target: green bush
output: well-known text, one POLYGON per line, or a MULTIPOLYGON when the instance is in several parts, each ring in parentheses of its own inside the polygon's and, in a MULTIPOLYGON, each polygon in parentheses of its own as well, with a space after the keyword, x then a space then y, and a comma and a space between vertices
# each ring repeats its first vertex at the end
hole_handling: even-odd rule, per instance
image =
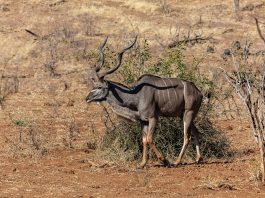
MULTIPOLYGON (((141 129, 138 123, 130 123, 126 121, 122 120, 116 123, 115 129, 107 129, 106 133, 103 139, 102 147, 110 160, 115 160, 130 161, 137 160, 141 159, 142 153, 142 134, 141 129)), ((161 117, 157 125, 156 131, 154 136, 154 140, 155 144, 159 150, 161 150, 163 154, 167 159, 174 160, 179 153, 181 149, 183 142, 183 123, 179 119, 173 118, 163 118, 161 117)), ((202 154, 204 158, 215 158, 230 157, 232 153, 229 142, 222 132, 214 128, 209 120, 205 120, 202 122, 196 123, 198 129, 200 133, 200 147, 202 154)), ((191 143, 186 151, 186 155, 190 158, 195 158, 195 147, 193 143, 193 137, 191 143)), ((151 158, 156 158, 153 154, 151 158)))
MULTIPOLYGON (((214 92, 215 86, 213 82, 199 72, 198 66, 200 62, 196 60, 194 65, 189 70, 186 66, 183 60, 183 52, 184 48, 181 46, 169 50, 159 59, 158 63, 145 66, 145 63, 149 63, 150 56, 148 43, 145 39, 142 46, 138 45, 135 50, 129 53, 125 59, 119 73, 121 79, 126 85, 135 82, 140 75, 145 73, 149 73, 163 77, 175 77, 194 82, 198 88, 202 90, 203 93, 214 92)), ((124 120, 117 120, 115 127, 107 129, 103 140, 102 149, 106 152, 109 159, 127 161, 137 160, 141 158, 142 152, 142 133, 139 123, 129 123, 124 120)), ((203 103, 199 114, 196 120, 196 125, 200 133, 200 137, 201 151, 204 158, 214 157, 215 158, 226 157, 231 155, 231 151, 228 140, 221 131, 215 129, 209 120, 210 114, 213 112, 212 103, 203 103)), ((168 159, 174 159, 179 153, 183 143, 183 124, 178 118, 168 118, 160 117, 159 121, 156 127, 156 131, 154 135, 154 141, 156 145, 168 159)), ((186 153, 186 156, 193 158, 196 152, 195 152, 194 144, 190 144, 186 153)))

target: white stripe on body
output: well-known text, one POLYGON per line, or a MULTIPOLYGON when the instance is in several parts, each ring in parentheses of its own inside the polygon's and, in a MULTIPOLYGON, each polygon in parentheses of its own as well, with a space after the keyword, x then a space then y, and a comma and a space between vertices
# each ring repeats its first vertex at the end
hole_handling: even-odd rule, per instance
POLYGON ((171 80, 169 80, 171 85, 173 88, 176 98, 177 98, 177 97, 176 88, 175 90, 174 85, 171 80))
MULTIPOLYGON (((166 89, 167 85, 165 81, 163 78, 161 78, 165 86, 166 89)), ((170 95, 169 95, 169 90, 167 88, 168 98, 170 102, 170 95)), ((163 96, 164 96, 164 92, 163 92, 163 96)), ((166 100, 164 100, 165 102, 166 100)), ((165 99, 165 98, 164 98, 165 99)))
POLYGON ((184 98, 184 102, 186 98, 186 92, 187 94, 186 88, 186 84, 183 80, 182 83, 184 87, 183 92, 184 98))

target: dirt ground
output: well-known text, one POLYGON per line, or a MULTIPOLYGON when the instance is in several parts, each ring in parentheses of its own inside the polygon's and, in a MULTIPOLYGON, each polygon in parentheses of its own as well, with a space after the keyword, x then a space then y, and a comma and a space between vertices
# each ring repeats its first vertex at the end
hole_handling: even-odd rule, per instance
POLYGON ((265 197, 265 186, 256 181, 253 181, 253 175, 257 169, 256 164, 258 152, 247 130, 242 130, 238 133, 239 128, 237 123, 229 121, 221 122, 219 122, 221 128, 229 128, 227 134, 232 142, 236 156, 230 159, 206 160, 203 164, 184 163, 178 167, 171 168, 159 167, 154 166, 152 160, 144 170, 136 170, 136 163, 120 164, 106 162, 96 156, 96 151, 90 150, 80 150, 74 149, 54 150, 46 155, 41 157, 17 157, 1 156, 0 173, 0 197, 96 197, 203 197, 265 197))
MULTIPOLYGON (((159 197, 265 197, 265 187, 254 180, 257 169, 258 150, 252 138, 250 125, 246 121, 240 122, 237 116, 225 118, 222 113, 225 107, 216 107, 217 114, 212 120, 217 128, 221 129, 230 140, 235 153, 234 158, 213 160, 208 159, 202 164, 186 164, 173 168, 155 167, 151 161, 144 170, 136 170, 137 162, 122 164, 105 161, 92 149, 88 149, 88 143, 97 138, 104 132, 104 109, 100 106, 86 104, 84 100, 90 87, 87 79, 89 67, 97 60, 81 56, 85 53, 92 54, 106 35, 110 36, 109 47, 116 51, 137 34, 141 40, 147 39, 150 44, 150 51, 152 55, 151 63, 158 60, 167 45, 177 38, 182 39, 189 34, 207 36, 212 35, 215 40, 186 47, 184 63, 188 65, 193 61, 206 57, 199 67, 210 78, 218 78, 217 68, 224 65, 224 60, 220 57, 224 50, 237 40, 244 44, 247 40, 253 43, 252 53, 258 52, 263 46, 256 31, 253 15, 261 20, 261 27, 264 33, 265 2, 256 0, 248 1, 244 0, 240 1, 241 10, 238 14, 233 13, 231 0, 216 2, 209 0, 169 0, 165 1, 155 0, 70 0, 34 0, 28 1, 0 0, 0 166, 0 197, 159 197), (210 46, 214 48, 214 52, 209 54, 206 49, 210 46)), ((242 119, 246 116, 241 113, 242 119)))

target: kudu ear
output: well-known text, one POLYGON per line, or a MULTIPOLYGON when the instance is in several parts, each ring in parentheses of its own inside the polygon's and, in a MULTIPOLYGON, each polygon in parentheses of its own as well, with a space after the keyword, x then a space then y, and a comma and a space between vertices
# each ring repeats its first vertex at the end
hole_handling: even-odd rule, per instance
POLYGON ((134 46, 137 40, 137 35, 134 40, 129 46, 125 48, 120 52, 118 54, 118 58, 117 65, 113 68, 105 72, 99 73, 99 78, 104 78, 105 76, 114 72, 120 67, 122 60, 122 59, 124 52, 125 52, 130 49, 134 46))

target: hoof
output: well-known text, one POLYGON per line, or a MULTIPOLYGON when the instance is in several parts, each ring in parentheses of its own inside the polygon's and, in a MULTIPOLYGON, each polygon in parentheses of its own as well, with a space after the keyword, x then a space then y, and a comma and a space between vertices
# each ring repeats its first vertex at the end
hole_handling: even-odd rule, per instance
POLYGON ((159 160, 156 164, 155 162, 154 166, 163 167, 169 167, 167 168, 171 167, 171 163, 166 159, 162 160, 159 160))
POLYGON ((143 170, 143 168, 137 165, 135 169, 136 172, 142 172, 143 170))
POLYGON ((136 170, 139 170, 137 171, 142 170, 143 170, 145 166, 145 165, 140 164, 136 166, 136 170))
POLYGON ((176 167, 180 165, 181 163, 181 162, 178 158, 173 164, 174 167, 176 167))
POLYGON ((199 159, 196 159, 196 163, 199 164, 203 163, 203 158, 200 157, 199 159))
POLYGON ((175 162, 171 164, 171 167, 176 167, 180 166, 181 163, 179 162, 175 162))
POLYGON ((165 167, 169 167, 167 168, 171 167, 171 163, 166 159, 165 158, 162 162, 164 166, 165 167))

